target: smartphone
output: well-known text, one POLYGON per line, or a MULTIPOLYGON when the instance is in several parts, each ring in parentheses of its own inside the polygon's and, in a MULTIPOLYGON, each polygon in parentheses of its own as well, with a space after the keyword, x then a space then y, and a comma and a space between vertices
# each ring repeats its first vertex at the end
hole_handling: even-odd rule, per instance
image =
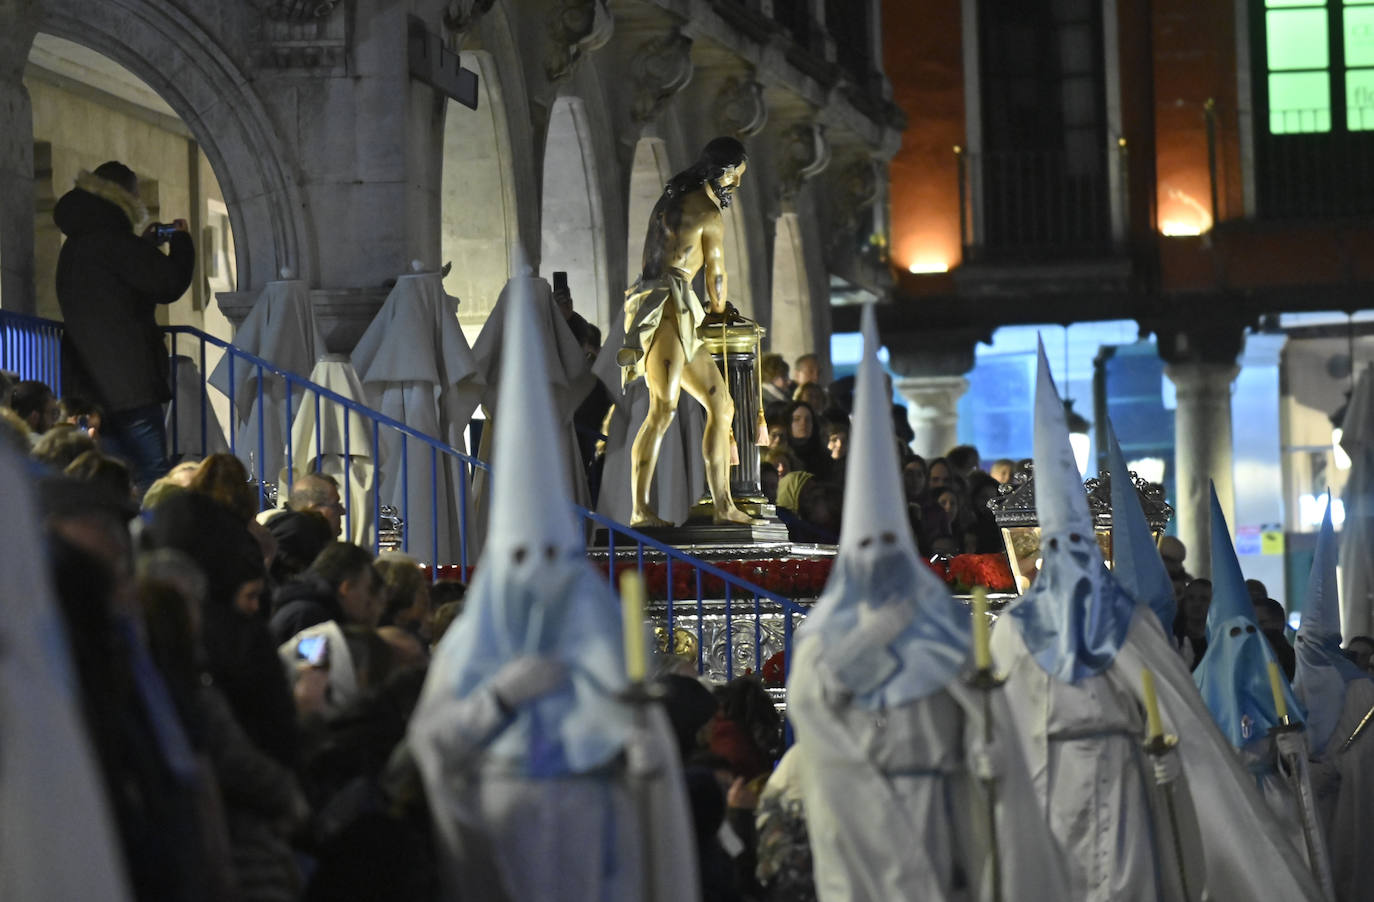
POLYGON ((328 664, 328 637, 323 635, 302 637, 297 644, 296 651, 297 657, 305 661, 314 667, 322 667, 328 664))

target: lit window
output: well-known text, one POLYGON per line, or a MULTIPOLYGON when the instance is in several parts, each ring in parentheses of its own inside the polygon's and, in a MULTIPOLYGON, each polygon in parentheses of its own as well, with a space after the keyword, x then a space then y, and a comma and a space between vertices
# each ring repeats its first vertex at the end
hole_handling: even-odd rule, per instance
POLYGON ((1366 0, 1352 2, 1346 1, 1343 11, 1343 39, 1345 66, 1347 130, 1352 131, 1374 130, 1374 4, 1366 0))
POLYGON ((1329 132, 1331 128, 1331 97, 1328 25, 1328 13, 1325 0, 1266 0, 1266 58, 1268 74, 1268 103, 1271 134, 1283 134, 1329 132))

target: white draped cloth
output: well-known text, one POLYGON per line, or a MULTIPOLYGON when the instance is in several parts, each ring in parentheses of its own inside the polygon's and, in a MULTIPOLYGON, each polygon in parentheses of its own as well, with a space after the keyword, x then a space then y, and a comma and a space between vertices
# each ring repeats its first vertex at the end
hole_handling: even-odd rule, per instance
POLYGON ((1110 667, 1072 686, 1047 675, 1027 652, 1016 618, 1001 616, 993 629, 992 652, 998 668, 1008 673, 1007 692, 1033 782, 1046 807, 1045 822, 1069 858, 1074 883, 1069 900, 1155 901, 1179 899, 1170 871, 1178 868, 1170 856, 1168 822, 1148 763, 1139 751, 1144 740, 1141 670, 1153 672, 1165 731, 1178 737, 1177 755, 1182 775, 1174 794, 1185 836, 1185 866, 1191 875, 1204 868, 1210 899, 1277 899, 1319 902, 1323 897, 1294 842, 1280 827, 1257 786, 1213 721, 1188 673, 1147 605, 1137 606, 1127 636, 1110 667), (1159 880, 1144 876, 1153 869, 1159 880))
MULTIPOLYGON (((573 416, 595 382, 585 354, 553 302, 551 289, 545 280, 518 276, 508 282, 474 344, 472 352, 476 362, 476 380, 482 387, 481 404, 488 414, 478 457, 493 465, 522 466, 520 459, 493 461, 490 456, 490 442, 495 430, 495 421, 500 415, 499 381, 502 361, 503 329, 512 283, 520 278, 531 278, 536 312, 536 327, 543 347, 552 349, 552 355, 545 363, 559 433, 547 438, 564 446, 560 458, 566 469, 572 502, 587 507, 590 501, 586 475, 582 468, 573 416)), ((477 540, 470 540, 469 554, 471 560, 475 549, 480 548, 488 525, 488 489, 490 482, 486 472, 476 474, 474 489, 476 512, 473 525, 477 540)))
POLYGON ((208 396, 208 388, 195 360, 185 355, 177 355, 171 359, 171 374, 174 397, 173 404, 168 405, 165 418, 169 458, 174 459, 202 459, 214 453, 228 453, 230 449, 221 423, 208 396))
MULTIPOLYGON (((439 273, 402 275, 352 353, 352 362, 373 409, 465 453, 465 430, 483 392, 475 360, 457 322, 458 300, 444 293, 439 273)), ((461 561, 460 522, 465 498, 470 516, 472 507, 471 486, 464 492, 461 481, 471 478, 457 458, 439 451, 436 455, 430 445, 385 426, 380 432, 382 455, 387 463, 381 474, 381 504, 394 506, 405 523, 405 552, 420 560, 455 565, 461 561)))
MULTIPOLYGON (((301 404, 300 391, 293 385, 291 411, 286 410, 286 384, 284 379, 266 372, 262 381, 262 410, 258 411, 258 369, 241 359, 232 360, 233 375, 230 379, 231 355, 225 354, 210 376, 210 383, 232 399, 237 431, 235 450, 253 477, 264 473, 268 478, 286 466, 285 451, 287 425, 301 404), (260 420, 262 435, 262 461, 258 462, 260 420)), ((303 375, 310 372, 324 348, 314 318, 308 286, 302 280, 268 282, 235 336, 233 343, 239 349, 262 359, 286 372, 303 375)))
POLYGON ((72 899, 113 902, 131 899, 121 849, 96 759, 82 722, 81 701, 63 624, 52 594, 23 462, 0 447, 0 497, 6 501, 6 515, 0 522, 0 591, 5 613, 0 620, 0 900, 72 899))
POLYGON ((1361 373, 1347 407, 1341 444, 1352 463, 1344 493, 1345 519, 1342 529, 1339 558, 1340 577, 1341 635, 1348 639, 1374 635, 1374 367, 1368 365, 1361 373))
MULTIPOLYGON (((610 333, 593 366, 593 371, 612 396, 614 406, 607 435, 604 467, 596 511, 620 523, 628 523, 632 515, 631 448, 649 410, 648 388, 641 377, 622 387, 622 368, 615 358, 623 343, 624 317, 613 317, 610 333)), ((674 523, 685 522, 693 505, 703 495, 706 486, 702 444, 704 429, 704 408, 683 391, 674 419, 663 437, 655 469, 650 498, 651 506, 660 517, 674 523)))
MULTIPOLYGON (((321 396, 307 390, 299 405, 291 430, 291 471, 282 470, 279 482, 279 498, 289 497, 289 485, 294 479, 318 470, 335 478, 345 510, 343 539, 368 548, 373 548, 375 507, 373 486, 380 457, 373 445, 373 421, 337 402, 321 396)), ((363 388, 346 355, 326 354, 311 372, 309 381, 364 406, 366 402, 363 388)))

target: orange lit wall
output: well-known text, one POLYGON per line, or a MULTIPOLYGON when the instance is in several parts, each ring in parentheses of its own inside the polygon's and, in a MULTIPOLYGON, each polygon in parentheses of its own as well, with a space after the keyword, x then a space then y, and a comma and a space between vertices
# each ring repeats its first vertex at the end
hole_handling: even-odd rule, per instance
POLYGON ((891 251, 894 264, 903 272, 914 264, 924 268, 955 267, 961 259, 956 161, 952 147, 964 144, 964 100, 961 43, 960 3, 949 0, 885 0, 883 7, 883 66, 893 86, 895 100, 909 119, 900 150, 890 165, 892 233, 891 251))
POLYGON ((1195 0, 1154 0, 1152 39, 1154 60, 1155 172, 1156 227, 1163 234, 1197 234, 1211 229, 1212 219, 1205 107, 1209 99, 1215 100, 1218 192, 1217 220, 1240 214, 1243 203, 1237 127, 1237 67, 1234 5, 1229 3, 1200 3, 1195 0))

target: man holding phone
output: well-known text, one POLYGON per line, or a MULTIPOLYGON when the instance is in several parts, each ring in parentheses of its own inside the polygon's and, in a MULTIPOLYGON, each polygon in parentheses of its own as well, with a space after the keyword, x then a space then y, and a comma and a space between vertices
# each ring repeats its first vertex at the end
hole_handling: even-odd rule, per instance
POLYGON ((156 320, 156 305, 174 303, 190 287, 194 266, 194 248, 185 219, 146 225, 147 213, 140 200, 138 178, 131 169, 114 160, 78 177, 75 187, 59 200, 52 216, 66 238, 60 253, 56 275, 56 290, 65 323, 62 352, 63 390, 97 402, 105 412, 101 433, 113 452, 129 461, 141 491, 169 469, 162 404, 170 399, 168 354, 156 320))

